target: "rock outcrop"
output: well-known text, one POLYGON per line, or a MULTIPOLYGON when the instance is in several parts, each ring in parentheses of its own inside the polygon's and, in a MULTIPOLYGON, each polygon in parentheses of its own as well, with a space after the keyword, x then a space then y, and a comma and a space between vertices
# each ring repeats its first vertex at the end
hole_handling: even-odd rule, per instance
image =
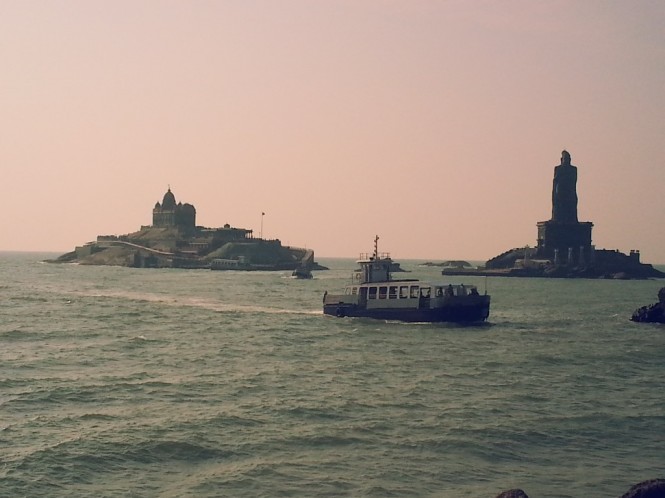
POLYGON ((503 492, 496 496, 495 498, 529 498, 528 496, 523 490, 519 489, 512 489, 503 492))
POLYGON ((634 311, 631 320, 636 322, 653 323, 665 323, 665 286, 659 290, 658 295, 659 302, 651 305, 641 307, 634 311))
POLYGON ((665 498, 665 479, 652 479, 637 484, 631 487, 621 498, 665 498))
MULTIPOLYGON (((619 498, 665 498, 665 479, 657 478, 659 479, 654 479, 643 481, 630 487, 630 489, 619 498)), ((494 498, 530 498, 522 489, 515 488, 500 493, 494 498)))
MULTIPOLYGON (((623 279, 639 279, 665 278, 665 273, 655 268, 650 264, 646 264, 639 261, 639 252, 627 255, 615 250, 593 250, 591 260, 580 263, 564 264, 555 264, 552 260, 539 258, 535 248, 527 247, 511 249, 487 261, 484 270, 461 270, 471 274, 486 274, 490 276, 561 278, 623 279)), ((454 269, 446 273, 458 271, 454 269)))

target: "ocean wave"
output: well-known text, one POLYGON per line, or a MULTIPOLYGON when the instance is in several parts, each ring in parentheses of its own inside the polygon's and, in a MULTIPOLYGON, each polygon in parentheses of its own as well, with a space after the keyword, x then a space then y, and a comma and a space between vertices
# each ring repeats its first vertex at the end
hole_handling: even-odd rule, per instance
POLYGON ((547 292, 530 295, 544 284, 534 280, 497 281, 490 326, 476 328, 383 322, 375 319, 320 319, 322 289, 343 286, 347 272, 321 274, 327 281, 302 284, 270 274, 221 275, 210 272, 26 265, 17 269, 18 279, 4 279, 3 297, 30 295, 40 299, 4 301, 0 309, 0 448, 0 496, 86 496, 493 496, 515 482, 537 496, 620 496, 630 483, 659 473, 665 447, 662 393, 665 388, 665 334, 629 322, 633 298, 639 302, 653 298, 653 282, 589 282, 546 282, 547 292))

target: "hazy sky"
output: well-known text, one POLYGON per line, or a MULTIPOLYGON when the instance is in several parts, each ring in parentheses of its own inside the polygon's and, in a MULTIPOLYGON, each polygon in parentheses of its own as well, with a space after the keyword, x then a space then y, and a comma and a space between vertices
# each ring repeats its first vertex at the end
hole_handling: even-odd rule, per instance
POLYGON ((381 236, 380 249, 397 258, 486 260, 510 248, 536 244, 536 222, 551 219, 552 173, 565 147, 578 169, 579 219, 594 222, 593 242, 598 249, 641 250, 643 262, 665 263, 664 195, 665 162, 665 1, 650 1, 288 0, 148 1, 46 1, 0 0, 0 250, 69 250, 102 234, 125 234, 151 223, 152 208, 170 185, 178 201, 195 204, 198 224, 211 227, 228 224, 260 232, 261 212, 265 212, 263 234, 289 244, 313 248, 317 256, 351 256, 371 250, 374 234, 381 236))

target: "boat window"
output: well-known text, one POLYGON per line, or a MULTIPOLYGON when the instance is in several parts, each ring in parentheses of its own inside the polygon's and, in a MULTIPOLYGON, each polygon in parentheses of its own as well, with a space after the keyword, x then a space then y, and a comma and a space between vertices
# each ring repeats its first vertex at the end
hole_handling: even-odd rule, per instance
POLYGON ((354 286, 353 288, 352 286, 351 293, 352 295, 356 295, 357 293, 358 288, 354 286))
POLYGON ((397 286, 390 286, 389 289, 389 299, 396 299, 397 297, 397 286))
POLYGON ((386 299, 387 293, 387 288, 386 286, 382 286, 380 287, 379 288, 379 299, 386 299))
POLYGON ((376 299, 377 291, 377 287, 370 287, 369 290, 368 299, 376 299))
POLYGON ((410 288, 410 292, 411 298, 418 298, 419 296, 419 287, 417 286, 411 286, 410 288))
POLYGON ((442 297, 443 295, 443 288, 441 287, 436 287, 435 292, 436 297, 442 297))
POLYGON ((420 293, 421 297, 428 298, 430 297, 430 287, 424 287, 420 289, 420 293))
POLYGON ((404 299, 409 297, 408 288, 408 286, 400 286, 400 293, 399 295, 400 299, 404 299))

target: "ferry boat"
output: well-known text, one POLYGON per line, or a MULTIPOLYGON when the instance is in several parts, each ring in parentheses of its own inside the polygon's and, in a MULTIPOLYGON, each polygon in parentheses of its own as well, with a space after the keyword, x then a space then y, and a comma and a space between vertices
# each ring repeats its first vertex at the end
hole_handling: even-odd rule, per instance
POLYGON ((313 277, 311 270, 308 267, 300 266, 296 268, 295 268, 292 273, 292 277, 298 279, 312 279, 313 277))
POLYGON ((239 259, 223 259, 221 258, 213 259, 210 264, 210 270, 248 270, 252 268, 245 261, 242 257, 239 259))
POLYGON ((490 307, 490 296, 485 292, 482 296, 475 285, 435 283, 425 282, 413 279, 396 280, 392 279, 391 270, 393 263, 389 253, 378 253, 378 235, 374 242, 374 254, 361 254, 357 262, 360 268, 354 272, 351 284, 346 286, 343 294, 331 294, 326 291, 323 297, 323 314, 341 317, 362 317, 409 322, 457 322, 462 323, 483 322, 488 318, 490 307))

